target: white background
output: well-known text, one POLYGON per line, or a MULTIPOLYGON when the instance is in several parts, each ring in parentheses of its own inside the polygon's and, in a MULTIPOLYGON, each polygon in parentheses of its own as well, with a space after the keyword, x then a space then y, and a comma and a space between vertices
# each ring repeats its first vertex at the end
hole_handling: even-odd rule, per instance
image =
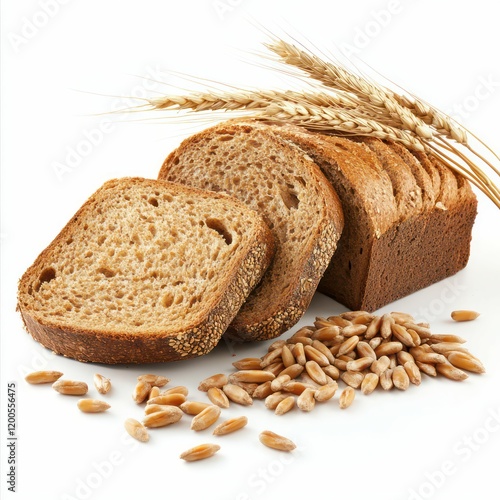
MULTIPOLYGON (((126 97, 165 91, 169 70, 232 84, 268 87, 282 83, 281 78, 254 64, 250 52, 263 52, 264 33, 256 24, 279 34, 285 31, 326 51, 346 50, 383 75, 454 115, 499 152, 500 71, 498 17, 494 2, 449 0, 275 1, 254 0, 98 1, 26 0, 22 2, 2 2, 2 169, 1 366, 1 498, 52 499, 167 498, 177 491, 182 497, 230 500, 313 497, 359 499, 416 499, 497 498, 500 431, 498 294, 500 241, 498 209, 480 193, 469 266, 456 276, 383 308, 380 312, 401 310, 430 321, 433 331, 466 336, 470 350, 483 360, 488 372, 461 383, 426 378, 420 387, 363 396, 359 393, 351 409, 340 411, 337 397, 306 415, 298 410, 279 418, 256 401, 251 409, 233 405, 223 416, 247 415, 250 424, 237 434, 214 439, 209 431, 198 434, 190 430, 188 417, 173 427, 152 431, 150 443, 141 444, 124 439, 123 421, 128 417, 141 418, 143 408, 132 401, 131 393, 137 375, 147 372, 161 373, 172 379, 170 385, 188 385, 192 399, 207 399, 197 389, 198 381, 216 372, 230 373, 235 358, 264 355, 268 344, 220 346, 204 358, 154 366, 92 366, 52 355, 26 335, 15 309, 17 279, 92 192, 110 177, 135 175, 155 178, 163 159, 183 138, 203 125, 161 120, 137 120, 138 116, 99 114, 136 103, 126 97), (60 396, 49 387, 28 386, 23 376, 34 369, 54 369, 91 384, 90 397, 97 394, 91 383, 95 371, 112 378, 113 390, 106 398, 113 407, 104 415, 87 415, 77 411, 75 398, 60 396), (18 442, 17 494, 7 492, 6 386, 9 381, 17 381, 18 442), (213 459, 189 464, 177 458, 183 450, 207 440, 219 443, 223 449, 213 459), (298 447, 291 455, 264 448, 256 436, 266 428, 292 438, 298 447), (451 323, 449 312, 462 308, 478 309, 482 314, 474 323, 451 323), (82 153, 66 171, 60 172, 73 150, 82 153)), ((299 325, 310 324, 315 317, 339 313, 345 308, 319 293, 299 325)))

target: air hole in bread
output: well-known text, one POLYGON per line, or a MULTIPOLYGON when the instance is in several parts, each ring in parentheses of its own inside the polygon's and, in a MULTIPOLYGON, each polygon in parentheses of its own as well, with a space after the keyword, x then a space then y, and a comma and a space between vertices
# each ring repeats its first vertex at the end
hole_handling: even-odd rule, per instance
POLYGON ((299 204, 299 200, 297 195, 293 190, 284 188, 280 188, 280 194, 284 204, 289 210, 296 209, 297 209, 299 204))
POLYGON ((164 194, 163 196, 163 200, 168 202, 172 202, 174 198, 169 194, 164 194))
POLYGON ((301 185, 305 187, 306 186, 306 182, 304 178, 300 176, 296 176, 295 178, 301 185))
POLYGON ((189 301, 189 305, 192 306, 201 300, 200 297, 196 296, 192 296, 189 301))
POLYGON ((206 221, 206 225, 211 229, 219 233, 222 237, 227 245, 231 244, 233 239, 231 233, 227 229, 222 221, 218 219, 212 218, 208 218, 206 221))
POLYGON ((251 147, 259 148, 262 144, 261 142, 251 139, 247 141, 246 144, 251 147))
POLYGON ((40 274, 38 282, 35 286, 35 291, 38 292, 40 288, 44 283, 47 283, 56 278, 56 272, 54 268, 50 267, 49 268, 45 268, 40 274))
POLYGON ((158 207, 158 201, 157 199, 152 197, 153 198, 149 198, 148 203, 150 203, 152 205, 156 207, 158 207))
POLYGON ((106 278, 110 278, 115 276, 116 274, 116 272, 109 269, 110 268, 105 267, 101 267, 97 269, 97 272, 103 274, 106 278))
POLYGON ((99 236, 99 237, 97 241, 98 245, 101 246, 105 241, 107 237, 106 235, 103 235, 99 236))
POLYGON ((69 237, 71 238, 69 238, 66 240, 66 244, 69 245, 72 243, 73 243, 73 238, 69 237))
POLYGON ((229 134, 225 134, 218 139, 221 141, 229 141, 234 139, 234 136, 229 134))
POLYGON ((153 237, 156 235, 156 227, 154 225, 150 225, 148 228, 150 232, 153 237))

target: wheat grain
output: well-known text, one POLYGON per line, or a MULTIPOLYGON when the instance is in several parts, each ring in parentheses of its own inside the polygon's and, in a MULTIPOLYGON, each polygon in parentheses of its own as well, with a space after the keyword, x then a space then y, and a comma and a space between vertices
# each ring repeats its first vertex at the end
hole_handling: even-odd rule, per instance
POLYGON ((228 383, 228 376, 224 374, 215 374, 209 377, 208 377, 201 381, 197 389, 201 391, 207 392, 209 388, 214 387, 222 388, 226 384, 228 383))
POLYGON ((301 410, 306 412, 310 412, 314 409, 316 400, 315 397, 316 389, 311 388, 307 388, 297 397, 297 407, 301 410))
POLYGON ((52 388, 61 394, 68 395, 85 395, 88 391, 88 386, 86 383, 81 381, 65 380, 58 379, 52 384, 52 388))
POLYGON ((365 375, 361 384, 361 390, 363 394, 367 395, 372 393, 376 388, 379 382, 379 377, 376 373, 370 372, 365 375))
POLYGON ((25 379, 27 383, 34 384, 40 384, 53 383, 59 379, 64 373, 58 371, 42 370, 43 371, 38 371, 30 373, 31 374, 26 375, 25 379))
POLYGON ((314 392, 314 398, 319 402, 323 402, 328 400, 332 398, 335 394, 338 388, 338 384, 336 382, 332 382, 318 388, 314 392))
POLYGON ((143 380, 139 380, 135 386, 132 395, 132 397, 137 404, 143 403, 145 401, 149 398, 149 395, 152 388, 151 384, 148 382, 143 380))
POLYGON ((176 406, 166 406, 165 409, 145 415, 143 422, 144 426, 151 428, 163 427, 178 422, 182 418, 183 414, 182 410, 176 406))
POLYGON ((451 316, 453 320, 458 321, 470 321, 475 319, 481 314, 477 312, 470 310, 454 310, 456 311, 452 311, 451 316))
POLYGON ((210 406, 210 403, 194 401, 186 401, 180 405, 179 408, 185 413, 191 415, 196 415, 202 411, 209 406, 210 406))
POLYGON ((277 450, 284 451, 291 451, 295 449, 296 445, 289 439, 283 436, 277 434, 271 431, 266 430, 261 432, 259 436, 260 442, 266 446, 277 450))
POLYGON ((275 414, 278 415, 282 415, 290 411, 294 408, 295 404, 295 397, 290 395, 290 396, 286 397, 278 403, 275 409, 275 414))
POLYGON ((222 389, 230 401, 246 406, 252 405, 253 403, 252 397, 242 388, 234 384, 227 383, 229 384, 224 385, 222 389))
POLYGON ((128 418, 124 424, 126 430, 128 434, 138 441, 145 442, 149 441, 149 434, 145 426, 140 422, 132 418, 128 418))
POLYGON ((195 431, 199 431, 204 430, 211 426, 219 419, 221 412, 221 408, 216 405, 210 405, 202 411, 193 417, 191 423, 191 429, 195 431))
POLYGON ((230 404, 227 396, 222 389, 216 387, 212 387, 207 391, 207 395, 209 399, 213 404, 218 406, 221 408, 229 408, 230 404))
POLYGON ((475 373, 484 373, 485 369, 483 365, 479 360, 468 353, 466 353, 455 351, 450 351, 447 356, 447 360, 454 366, 461 369, 475 373))
POLYGON ((85 413, 100 413, 105 411, 109 409, 110 405, 106 402, 94 399, 80 399, 77 403, 78 408, 85 413))
POLYGON ((202 444, 191 448, 181 453, 180 458, 186 461, 191 462, 200 460, 208 458, 213 456, 220 450, 220 446, 216 444, 202 444))
POLYGON ((166 384, 171 380, 163 376, 152 374, 145 374, 137 377, 138 382, 141 382, 148 383, 152 386, 162 387, 166 385, 166 384))
POLYGON ((344 389, 340 395, 339 400, 339 406, 341 409, 345 409, 352 405, 353 402, 355 398, 355 393, 354 389, 350 386, 349 386, 344 389))
POLYGON ((213 431, 213 435, 219 436, 229 434, 241 429, 246 426, 248 422, 248 418, 245 416, 241 416, 239 417, 235 417, 227 420, 221 423, 215 427, 213 431))
POLYGON ((261 360, 260 358, 250 357, 246 357, 232 363, 232 364, 236 369, 241 370, 255 370, 260 369, 261 365, 260 367, 261 360))

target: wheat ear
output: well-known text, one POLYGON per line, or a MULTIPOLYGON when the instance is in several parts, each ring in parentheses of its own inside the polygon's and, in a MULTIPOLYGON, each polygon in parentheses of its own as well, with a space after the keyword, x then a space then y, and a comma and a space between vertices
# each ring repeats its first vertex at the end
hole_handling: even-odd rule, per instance
POLYGON ((330 95, 318 93, 310 94, 303 92, 256 91, 252 92, 215 93, 192 94, 187 96, 167 96, 149 100, 150 106, 155 109, 165 109, 190 110, 198 112, 207 111, 252 111, 251 116, 257 119, 279 121, 295 124, 313 130, 327 132, 335 131, 353 135, 362 135, 397 141, 414 150, 424 151, 425 147, 421 140, 410 132, 393 127, 373 120, 363 115, 354 107, 350 109, 342 105, 343 100, 330 95))
POLYGON ((415 115, 408 109, 400 104, 394 97, 392 92, 357 75, 350 72, 344 68, 328 61, 324 61, 316 55, 307 52, 285 41, 277 39, 273 42, 265 44, 267 48, 279 56, 280 60, 286 64, 294 66, 325 85, 341 91, 350 93, 356 97, 361 104, 370 105, 370 109, 384 117, 388 114, 391 119, 423 139, 432 139, 433 135, 431 128, 421 119, 415 115))

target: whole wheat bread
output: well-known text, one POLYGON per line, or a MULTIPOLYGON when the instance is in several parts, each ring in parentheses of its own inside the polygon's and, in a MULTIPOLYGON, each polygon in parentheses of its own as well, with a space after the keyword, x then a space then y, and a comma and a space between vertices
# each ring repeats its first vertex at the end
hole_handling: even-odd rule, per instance
POLYGON ((367 138, 354 140, 310 132, 291 126, 274 125, 275 133, 299 146, 318 164, 341 198, 345 221, 344 229, 336 251, 318 289, 351 309, 372 311, 454 274, 465 267, 469 258, 472 230, 477 210, 477 200, 468 181, 425 153, 414 153, 397 143, 367 138))
POLYGON ((186 139, 166 159, 159 173, 159 178, 213 191, 220 191, 228 193, 260 212, 273 232, 277 243, 276 254, 262 281, 250 295, 229 327, 226 335, 232 339, 248 341, 275 338, 298 322, 308 307, 320 280, 335 250, 343 225, 342 209, 337 195, 318 167, 301 149, 274 133, 272 128, 255 123, 231 121, 207 129, 186 139))
POLYGON ((162 181, 136 178, 110 180, 91 196, 21 278, 18 293, 18 307, 28 331, 39 342, 55 352, 78 360, 105 363, 141 363, 171 361, 205 354, 213 349, 251 291, 259 281, 271 261, 274 250, 273 236, 260 215, 240 202, 226 195, 207 192, 162 181))

